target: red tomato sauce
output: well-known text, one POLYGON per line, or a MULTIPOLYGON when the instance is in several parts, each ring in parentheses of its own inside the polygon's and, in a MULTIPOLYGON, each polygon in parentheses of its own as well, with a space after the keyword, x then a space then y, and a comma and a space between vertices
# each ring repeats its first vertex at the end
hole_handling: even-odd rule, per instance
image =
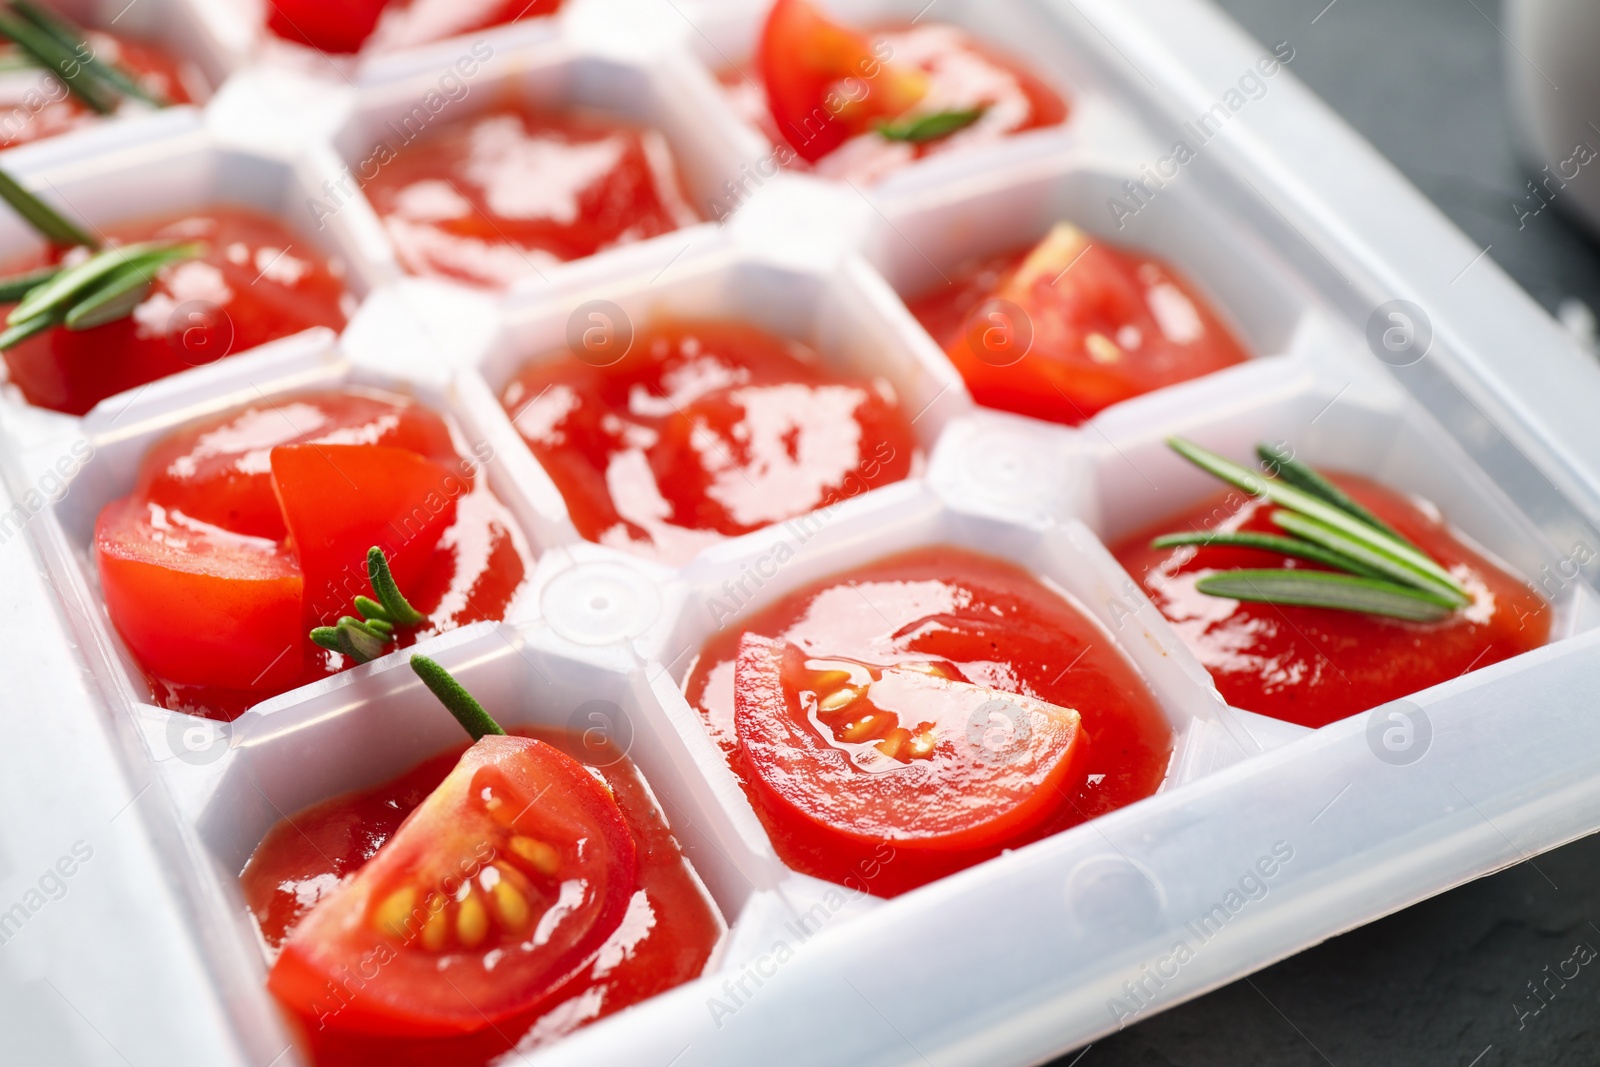
MULTIPOLYGON (((612 791, 636 844, 638 867, 634 892, 624 921, 589 964, 525 1014, 475 1034, 446 1038, 396 1038, 319 1029, 315 1018, 301 1018, 305 1040, 318 1067, 363 1067, 380 1064, 398 1067, 478 1067, 513 1049, 529 1052, 583 1026, 699 976, 726 927, 715 905, 683 856, 663 814, 633 763, 610 748, 598 749, 565 732, 550 730, 513 731, 536 737, 597 768, 612 791)), ((323 899, 375 855, 402 822, 453 769, 465 746, 434 758, 386 784, 327 800, 277 824, 265 837, 240 875, 246 900, 271 960, 295 926, 323 899)))
MULTIPOLYGON (((4 352, 9 378, 31 404, 81 416, 107 397, 316 326, 342 329, 355 303, 345 289, 343 264, 318 252, 310 243, 275 219, 244 207, 220 205, 193 214, 119 224, 102 231, 110 244, 124 244, 149 240, 198 241, 206 245, 202 256, 163 267, 145 300, 128 317, 86 330, 51 329, 4 352)), ((28 271, 63 259, 59 249, 8 264, 4 273, 28 271)))
MULTIPOLYGON (((777 160, 785 166, 868 185, 913 162, 935 154, 979 148, 1028 130, 1064 124, 1070 111, 1063 97, 1021 62, 948 24, 928 23, 911 27, 889 26, 871 32, 871 54, 886 63, 920 72, 927 80, 927 93, 918 103, 917 112, 957 111, 985 105, 988 111, 977 122, 949 136, 920 143, 890 141, 875 132, 859 132, 834 145, 830 142, 819 158, 807 143, 808 115, 828 112, 829 93, 843 93, 852 72, 815 79, 815 94, 778 120, 764 80, 775 76, 761 71, 758 63, 719 71, 717 76, 731 105, 745 120, 759 127, 780 150, 777 160)), ((779 41, 775 50, 784 68, 798 63, 802 42, 779 41)))
MULTIPOLYGON (((40 71, 9 71, 0 76, 0 149, 44 139, 93 123, 103 117, 85 105, 57 79, 40 71)), ((198 73, 156 45, 114 35, 98 30, 86 30, 84 36, 96 58, 118 66, 152 95, 173 105, 192 102, 188 84, 198 84, 198 73)), ((9 43, 0 50, 0 61, 20 60, 20 51, 9 43)))
POLYGON ((331 53, 355 53, 370 41, 374 48, 399 48, 529 18, 552 14, 560 8, 562 0, 412 0, 408 3, 391 0, 347 0, 333 5, 313 0, 270 0, 267 27, 278 37, 331 53))
MULTIPOLYGON (((806 874, 856 886, 864 869, 879 871, 866 888, 875 895, 892 896, 1153 794, 1165 776, 1173 745, 1172 729, 1142 678, 1103 630, 1059 593, 1013 564, 949 545, 912 550, 802 588, 709 639, 684 680, 684 692, 724 751, 785 862, 806 874), (936 661, 971 683, 1077 710, 1086 747, 1040 819, 1021 831, 979 847, 920 855, 901 848, 885 861, 881 844, 842 842, 801 822, 777 817, 751 786, 753 769, 744 759, 735 723, 736 659, 741 639, 747 633, 786 641, 810 657, 850 659, 883 667, 911 660, 936 661)), ((908 819, 917 801, 907 797, 908 819)))
POLYGON ((1159 259, 1095 239, 1063 225, 1038 246, 975 262, 953 272, 951 282, 908 302, 913 313, 948 354, 979 404, 1073 426, 1118 402, 1243 362, 1249 354, 1189 281, 1159 259))
POLYGON ((199 422, 160 440, 145 454, 132 495, 107 505, 96 527, 96 558, 108 611, 163 707, 228 720, 267 697, 322 678, 349 665, 346 657, 310 643, 308 630, 352 614, 355 594, 370 595, 364 560, 369 546, 385 546, 400 590, 429 620, 417 629, 400 628, 396 648, 475 621, 501 619, 523 584, 533 556, 510 514, 478 474, 491 455, 461 446, 449 425, 432 411, 398 394, 352 388, 265 401, 199 422), (439 498, 394 496, 395 470, 429 472, 439 498), (283 505, 302 501, 317 523, 295 516, 307 543, 296 544, 283 505), (310 473, 295 473, 282 462, 285 452, 310 460, 310 473))
POLYGON ((487 287, 504 286, 563 262, 669 232, 700 221, 688 202, 671 148, 660 131, 585 116, 540 114, 500 108, 426 133, 395 148, 386 142, 375 149, 364 166, 376 172, 363 188, 385 226, 402 264, 413 274, 447 277, 487 287))
MULTIPOLYGON (((1548 604, 1525 584, 1453 535, 1434 509, 1359 475, 1323 472, 1340 488, 1444 566, 1468 591, 1473 604, 1438 622, 1420 623, 1333 609, 1245 602, 1210 596, 1194 589, 1197 580, 1220 569, 1283 567, 1285 557, 1260 550, 1230 547, 1149 548, 1150 539, 1161 534, 1191 530, 1280 532, 1269 519, 1276 507, 1236 490, 1220 493, 1114 546, 1114 553, 1212 675, 1222 696, 1234 706, 1314 729, 1543 645, 1549 638, 1552 614, 1548 604)), ((1308 561, 1289 559, 1288 566, 1325 569, 1308 561)))
POLYGON ((649 324, 614 365, 596 366, 567 351, 530 362, 505 389, 501 400, 522 436, 560 490, 579 533, 590 540, 676 563, 724 537, 737 536, 907 477, 920 460, 916 439, 892 387, 885 379, 851 380, 830 372, 807 346, 738 322, 663 319, 649 324))

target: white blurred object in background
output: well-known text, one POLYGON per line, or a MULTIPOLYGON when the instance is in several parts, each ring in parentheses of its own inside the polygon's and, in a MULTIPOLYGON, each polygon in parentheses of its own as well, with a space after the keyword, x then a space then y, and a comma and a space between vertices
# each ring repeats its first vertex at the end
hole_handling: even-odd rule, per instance
POLYGON ((1505 61, 1512 123, 1519 150, 1530 170, 1522 199, 1510 208, 1523 219, 1555 203, 1600 232, 1600 65, 1594 61, 1600 42, 1600 4, 1592 0, 1506 0, 1504 21, 1507 49, 1505 61))

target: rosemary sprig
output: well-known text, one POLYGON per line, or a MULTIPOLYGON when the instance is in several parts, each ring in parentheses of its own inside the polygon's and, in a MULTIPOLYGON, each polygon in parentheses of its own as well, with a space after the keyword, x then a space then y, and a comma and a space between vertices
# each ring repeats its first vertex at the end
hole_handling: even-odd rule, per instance
POLYGON ((101 114, 109 114, 116 110, 120 95, 90 72, 83 58, 90 53, 86 45, 83 52, 76 51, 36 25, 8 13, 0 14, 0 35, 10 40, 39 65, 54 75, 89 108, 101 114))
POLYGON ((969 109, 950 110, 915 116, 903 117, 879 123, 876 128, 877 132, 887 140, 920 144, 946 137, 978 121, 987 110, 987 104, 969 109))
POLYGON ((32 289, 56 276, 61 270, 57 267, 45 267, 6 277, 0 277, 0 303, 9 303, 19 301, 32 289))
POLYGON ((132 75, 116 64, 99 58, 88 44, 83 29, 56 13, 26 0, 13 0, 11 7, 21 16, 70 52, 90 75, 99 79, 115 91, 141 100, 156 107, 169 107, 169 102, 147 90, 132 75))
POLYGON ((1277 505, 1321 521, 1405 564, 1431 585, 1443 586, 1462 606, 1470 601, 1463 587, 1435 561, 1415 547, 1371 526, 1363 520, 1281 480, 1259 474, 1180 438, 1171 438, 1168 442, 1173 449, 1206 471, 1253 495, 1263 497, 1277 505))
POLYGON ((1420 622, 1436 621, 1449 615, 1455 608, 1451 603, 1396 583, 1355 575, 1318 571, 1275 569, 1238 569, 1207 575, 1197 581, 1196 588, 1207 595, 1250 601, 1320 607, 1382 615, 1420 622))
MULTIPOLYGON (((76 266, 60 269, 28 290, 6 319, 6 329, 0 333, 0 349, 8 348, 48 328, 63 324, 70 330, 86 330, 127 316, 146 297, 160 269, 171 262, 201 255, 203 245, 150 242, 101 251, 76 266)), ((0 279, 0 289, 9 289, 21 283, 19 279, 0 279)))
POLYGON ((1191 545, 1206 547, 1230 547, 1259 549, 1318 562, 1354 573, 1376 578, 1384 578, 1384 572, 1366 567, 1356 561, 1316 544, 1290 537, 1246 531, 1223 533, 1195 532, 1162 535, 1150 542, 1153 549, 1191 545))
POLYGON ((400 592, 381 548, 373 546, 367 554, 368 576, 377 600, 359 594, 353 601, 361 617, 341 616, 335 626, 322 626, 311 629, 309 638, 322 647, 344 654, 360 665, 384 655, 388 643, 394 640, 396 625, 415 626, 425 622, 427 617, 413 608, 400 592))
POLYGON ((505 731, 452 675, 436 661, 419 654, 414 654, 409 661, 414 672, 466 730, 475 742, 487 735, 504 735, 505 731))
POLYGON ((1391 527, 1311 467, 1288 455, 1286 450, 1263 443, 1257 446, 1257 453, 1267 469, 1292 485, 1316 496, 1406 544, 1410 543, 1391 527))
POLYGON ((97 250, 102 242, 80 227, 66 219, 37 196, 25 189, 9 174, 0 169, 0 197, 42 236, 54 244, 64 246, 82 246, 97 250))
POLYGON ((109 249, 29 191, 4 171, 0 171, 0 197, 44 237, 58 246, 80 246, 96 251, 87 259, 71 267, 54 266, 0 278, 0 302, 18 302, 6 318, 4 331, 0 331, 0 351, 51 328, 62 325, 71 330, 87 330, 128 316, 145 299, 160 270, 171 262, 203 255, 204 246, 197 243, 146 242, 109 249))
POLYGON ((1278 476, 1258 474, 1181 438, 1171 438, 1168 445, 1196 465, 1240 489, 1279 505, 1270 518, 1288 536, 1251 532, 1217 533, 1191 532, 1162 535, 1151 543, 1158 548, 1186 545, 1252 548, 1310 560, 1344 572, 1239 569, 1211 574, 1197 581, 1196 588, 1210 595, 1270 603, 1305 605, 1368 613, 1418 621, 1434 621, 1471 602, 1463 586, 1435 560, 1387 526, 1316 471, 1264 444, 1256 451, 1278 476))

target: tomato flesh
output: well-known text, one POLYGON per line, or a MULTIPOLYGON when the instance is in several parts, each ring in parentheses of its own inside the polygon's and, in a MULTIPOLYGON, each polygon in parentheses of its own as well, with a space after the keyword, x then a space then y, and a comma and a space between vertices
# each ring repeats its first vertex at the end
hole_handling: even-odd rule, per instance
POLYGON ((191 425, 156 442, 142 459, 136 492, 163 506, 179 508, 192 517, 250 536, 281 539, 288 535, 281 509, 272 489, 270 454, 275 447, 312 442, 328 445, 372 444, 407 450, 443 466, 455 467, 458 457, 445 422, 433 411, 389 394, 355 389, 302 397, 227 412, 191 425))
POLYGON ((95 550, 107 608, 135 656, 147 669, 163 675, 183 677, 198 685, 277 686, 294 679, 302 671, 302 575, 295 559, 276 542, 233 534, 155 504, 127 497, 103 508, 96 525, 95 550))
MULTIPOLYGON (((795 590, 708 639, 684 683, 684 693, 730 761, 783 860, 796 870, 889 897, 1152 794, 1165 776, 1173 742, 1172 730, 1143 679, 1106 632, 1054 589, 1010 563, 954 546, 935 545, 892 556, 795 590), (885 770, 892 781, 948 781, 982 793, 993 821, 980 828, 963 823, 959 806, 911 787, 883 786, 882 809, 861 811, 852 796, 866 776, 843 758, 858 752, 885 770), (894 677, 896 683, 826 716, 819 690, 836 691, 857 668, 894 677), (795 648, 804 658, 786 683, 770 657, 741 656, 741 645, 795 648), (995 691, 1010 703, 977 715, 979 689, 995 691), (813 763, 823 776, 808 784, 800 779, 800 768, 813 763), (858 707, 893 714, 893 722, 852 713, 858 707), (1016 728, 1024 719, 1007 708, 1027 709, 1028 739, 1016 728), (1066 726, 1070 714, 1080 716, 1071 741, 1066 726), (964 749, 974 758, 959 766, 953 757, 964 749), (839 832, 861 821, 866 833, 839 832), (925 830, 921 843, 906 828, 925 830), (1038 784, 1026 798, 1025 778, 1038 784)), ((719 595, 712 612, 733 610, 719 595)))
POLYGON ((405 449, 376 445, 300 444, 273 448, 270 454, 273 487, 305 578, 305 600, 311 616, 328 625, 349 612, 355 595, 371 595, 366 560, 370 547, 383 547, 397 583, 403 589, 411 587, 425 567, 435 546, 455 520, 457 498, 468 485, 442 466, 405 449))
POLYGON ((560 263, 662 234, 700 221, 688 201, 670 147, 659 131, 586 117, 501 108, 429 130, 396 148, 383 141, 369 158, 376 172, 363 190, 382 220, 403 265, 413 274, 446 277, 488 287, 504 286, 560 263))
POLYGON ((806 0, 777 0, 769 14, 758 45, 758 56, 773 120, 784 137, 804 159, 815 162, 852 136, 871 129, 878 120, 895 117, 913 106, 928 90, 920 73, 879 60, 868 37, 830 21, 806 0), (845 80, 852 80, 851 93, 843 93, 845 80))
POLYGON ((939 850, 984 847, 1025 830, 1059 804, 1058 793, 1083 745, 1078 712, 949 677, 950 669, 919 661, 878 669, 844 660, 810 659, 794 646, 747 633, 741 643, 735 676, 735 722, 741 756, 769 809, 809 821, 821 830, 860 842, 887 842, 898 848, 939 850), (989 742, 991 729, 1001 732, 996 742, 989 742))
POLYGON ((352 612, 354 595, 369 593, 365 559, 370 546, 386 547, 402 591, 429 622, 399 632, 397 647, 470 622, 502 618, 524 584, 530 555, 509 513, 453 446, 450 429, 438 415, 406 398, 376 390, 356 389, 302 394, 223 413, 176 431, 152 445, 141 464, 132 495, 103 510, 96 545, 102 587, 111 619, 144 669, 158 704, 227 720, 275 692, 324 677, 349 663, 343 657, 308 645, 307 630, 352 612), (229 635, 217 641, 196 639, 190 621, 204 619, 204 633, 229 635), (257 654, 274 644, 270 655, 284 657, 266 672, 257 654), (237 617, 257 620, 243 627, 229 621, 237 617))
MULTIPOLYGON (((637 877, 624 919, 587 965, 523 1013, 471 1034, 446 1037, 385 1036, 319 1027, 315 1018, 299 1016, 312 1061, 321 1067, 482 1067, 514 1050, 527 1054, 589 1023, 699 976, 725 930, 717 909, 685 859, 652 792, 631 761, 610 743, 596 743, 592 735, 541 729, 534 735, 584 763, 611 790, 635 843, 637 877)), ((262 841, 239 876, 246 900, 270 958, 314 907, 332 895, 380 851, 402 823, 455 767, 465 744, 378 786, 326 800, 279 822, 262 841)))
POLYGON ((1067 119, 1068 105, 1057 92, 1022 63, 953 26, 918 20, 915 25, 883 27, 869 35, 834 24, 806 0, 781 0, 772 9, 757 48, 760 83, 733 66, 717 72, 726 98, 740 115, 763 130, 778 146, 777 163, 859 183, 872 183, 904 165, 933 154, 985 145, 1034 128, 1058 125, 1067 119), (981 108, 978 120, 943 137, 917 142, 891 140, 878 134, 877 126, 886 120, 981 108))
POLYGON ((612 794, 578 762, 547 743, 530 738, 489 736, 479 741, 354 878, 316 906, 288 937, 269 977, 269 989, 292 1009, 336 1030, 391 1035, 438 1036, 476 1032, 530 1007, 578 970, 620 924, 633 891, 637 870, 634 841, 612 794))
POLYGON ((376 30, 386 46, 401 47, 513 21, 549 14, 557 10, 562 0, 413 0, 408 4, 385 0, 271 0, 267 26, 276 36, 327 52, 344 54, 359 51, 376 30))
POLYGON ((1473 597, 1473 604, 1435 623, 1416 623, 1353 612, 1298 606, 1279 606, 1211 597, 1194 589, 1196 581, 1210 573, 1231 568, 1322 567, 1259 550, 1216 547, 1154 549, 1148 544, 1155 535, 1188 529, 1282 533, 1270 519, 1276 507, 1237 492, 1217 494, 1151 528, 1120 541, 1112 550, 1211 674, 1222 696, 1232 705, 1308 727, 1317 728, 1532 649, 1548 642, 1552 612, 1539 594, 1455 537, 1442 520, 1398 493, 1362 476, 1324 471, 1330 480, 1454 574, 1473 597))
POLYGON ((811 350, 740 322, 660 320, 641 330, 624 357, 611 366, 596 366, 564 351, 532 362, 506 387, 501 400, 525 441, 561 491, 578 532, 589 540, 680 563, 711 543, 784 520, 908 476, 918 458, 917 440, 891 386, 884 380, 850 381, 829 374, 811 350))
MULTIPOLYGON (((81 416, 107 397, 319 325, 342 330, 349 310, 341 267, 316 250, 308 241, 273 218, 247 208, 221 205, 191 214, 108 226, 106 235, 116 245, 148 240, 200 241, 206 247, 201 257, 168 265, 159 272, 150 292, 128 317, 86 330, 51 329, 3 352, 10 378, 31 404, 81 416)), ((59 259, 60 250, 9 263, 5 272, 28 270, 59 259)))
POLYGON ((947 352, 979 404, 1075 426, 1113 404, 1243 362, 1249 354, 1196 290, 1162 261, 1088 236, 1063 223, 1034 249, 974 264, 958 274, 951 288, 940 288, 910 303, 912 311, 947 352))

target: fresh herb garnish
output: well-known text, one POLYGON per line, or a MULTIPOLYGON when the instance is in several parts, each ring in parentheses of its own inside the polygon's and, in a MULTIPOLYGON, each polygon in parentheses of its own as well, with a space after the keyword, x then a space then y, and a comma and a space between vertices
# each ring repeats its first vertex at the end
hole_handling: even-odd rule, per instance
POLYGON ((505 731, 452 675, 436 661, 419 654, 414 654, 409 662, 416 674, 467 731, 475 743, 487 735, 504 735, 505 731))
POLYGON ((59 14, 27 0, 13 0, 11 7, 24 18, 72 53, 92 77, 97 77, 116 91, 141 100, 156 107, 169 107, 169 102, 146 89, 135 77, 113 62, 101 59, 88 44, 84 30, 59 14))
POLYGON ((973 108, 958 110, 950 110, 915 116, 905 116, 877 124, 876 131, 887 140, 920 144, 946 137, 978 121, 987 110, 987 104, 973 108))
POLYGON ((1260 602, 1320 607, 1382 615, 1415 621, 1436 621, 1449 615, 1454 609, 1451 604, 1422 592, 1384 580, 1331 572, 1278 569, 1235 569, 1205 576, 1197 581, 1196 588, 1209 595, 1260 602))
POLYGON ((0 197, 42 236, 53 244, 64 246, 82 246, 97 250, 101 241, 65 218, 51 206, 24 188, 5 171, 0 170, 0 197))
POLYGON ((150 93, 131 75, 115 64, 99 58, 86 40, 82 29, 64 18, 26 0, 16 0, 0 9, 0 35, 14 43, 23 55, 58 78, 84 105, 102 115, 114 112, 123 97, 131 96, 158 107, 166 106, 167 102, 150 93))
POLYGON ((1345 494, 1314 469, 1263 444, 1257 452, 1277 474, 1259 474, 1183 439, 1171 438, 1168 445, 1191 462, 1232 485, 1279 506, 1271 520, 1289 536, 1259 533, 1176 533, 1155 538, 1152 548, 1186 545, 1252 548, 1310 560, 1345 572, 1240 569, 1207 575, 1195 587, 1208 595, 1271 603, 1316 606, 1421 621, 1434 621, 1471 602, 1464 587, 1437 562, 1345 494))
POLYGON ((359 594, 353 602, 361 617, 342 616, 334 626, 322 626, 311 629, 309 638, 322 647, 346 655, 360 665, 384 655, 387 646, 394 638, 396 626, 415 626, 425 622, 427 617, 413 608, 400 592, 381 548, 373 546, 367 554, 368 575, 376 600, 359 594))
POLYGON ((101 248, 100 242, 22 186, 6 173, 0 170, 0 197, 41 235, 56 245, 80 246, 96 251, 89 258, 72 266, 54 266, 0 278, 0 302, 17 301, 0 332, 0 349, 8 348, 60 324, 71 330, 85 330, 127 317, 146 298, 160 270, 170 263, 202 255, 205 246, 196 243, 148 242, 107 249, 101 248))

